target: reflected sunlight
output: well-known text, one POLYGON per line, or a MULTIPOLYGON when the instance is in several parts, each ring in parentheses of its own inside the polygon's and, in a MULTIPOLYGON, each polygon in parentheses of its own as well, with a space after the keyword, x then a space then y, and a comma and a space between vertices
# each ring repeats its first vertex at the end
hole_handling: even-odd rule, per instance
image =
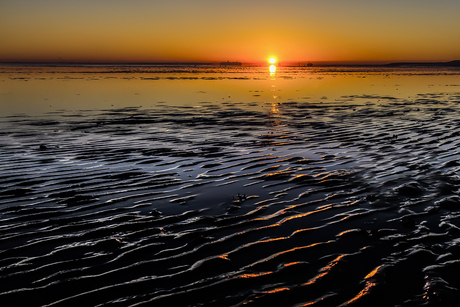
POLYGON ((274 65, 270 65, 269 69, 270 73, 270 75, 274 75, 276 71, 276 66, 274 65))

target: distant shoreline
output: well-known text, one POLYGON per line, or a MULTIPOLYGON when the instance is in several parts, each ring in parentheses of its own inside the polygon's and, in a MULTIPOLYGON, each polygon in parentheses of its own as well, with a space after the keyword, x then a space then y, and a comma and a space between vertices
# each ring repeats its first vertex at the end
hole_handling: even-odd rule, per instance
POLYGON ((460 67, 460 60, 453 60, 455 61, 443 62, 400 62, 390 63, 382 66, 397 67, 415 67, 413 66, 421 67, 419 66, 426 67, 460 67))
POLYGON ((141 67, 150 66, 154 66, 159 67, 166 66, 164 67, 179 66, 219 66, 215 63, 189 62, 182 62, 160 63, 104 63, 67 62, 0 62, 0 66, 25 66, 48 67, 99 67, 103 66, 110 67, 128 67, 143 66, 141 67))
MULTIPOLYGON (((16 66, 49 67, 130 67, 146 67, 150 66, 155 67, 204 67, 208 66, 215 67, 221 67, 222 62, 148 62, 138 63, 134 62, 110 63, 104 63, 66 62, 0 62, 0 66, 16 66)), ((452 60, 454 61, 442 62, 402 62, 380 63, 358 63, 360 62, 348 63, 345 62, 341 63, 313 62, 313 67, 460 67, 460 60, 452 60)), ((292 61, 278 66, 282 67, 307 67, 304 62, 297 62, 292 61)), ((264 63, 244 63, 244 61, 240 67, 264 66, 264 63)))

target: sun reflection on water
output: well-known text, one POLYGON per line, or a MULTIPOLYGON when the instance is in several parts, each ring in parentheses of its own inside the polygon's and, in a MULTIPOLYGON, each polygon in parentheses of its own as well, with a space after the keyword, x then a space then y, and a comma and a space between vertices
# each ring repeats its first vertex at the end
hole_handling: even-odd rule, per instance
POLYGON ((274 65, 270 65, 269 68, 270 76, 274 76, 276 72, 276 66, 274 65))

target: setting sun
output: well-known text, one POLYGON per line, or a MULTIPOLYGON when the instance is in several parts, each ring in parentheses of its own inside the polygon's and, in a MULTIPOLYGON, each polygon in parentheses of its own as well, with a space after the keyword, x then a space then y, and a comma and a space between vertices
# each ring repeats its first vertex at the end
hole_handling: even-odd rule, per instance
POLYGON ((274 64, 276 61, 276 59, 272 57, 272 58, 269 59, 269 63, 274 64))

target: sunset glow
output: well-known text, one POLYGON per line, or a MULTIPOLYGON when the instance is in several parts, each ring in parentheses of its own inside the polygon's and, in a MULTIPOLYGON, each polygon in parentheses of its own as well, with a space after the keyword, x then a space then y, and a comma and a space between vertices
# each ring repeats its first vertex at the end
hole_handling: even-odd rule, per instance
POLYGON ((274 64, 276 63, 276 58, 273 58, 273 57, 269 59, 269 63, 274 64))
POLYGON ((263 63, 268 54, 276 54, 285 63, 303 61, 434 61, 448 61, 460 58, 460 41, 451 38, 460 36, 459 1, 448 0, 432 1, 371 1, 358 0, 351 3, 337 0, 319 1, 286 0, 281 3, 273 0, 266 2, 241 0, 213 2, 205 0, 187 1, 183 0, 157 1, 134 0, 130 1, 61 1, 55 0, 37 1, 27 0, 21 1, 5 0, 0 3, 0 61, 107 62, 205 62, 240 61, 244 63, 263 63), (265 16, 276 16, 276 23, 272 20, 265 16))

